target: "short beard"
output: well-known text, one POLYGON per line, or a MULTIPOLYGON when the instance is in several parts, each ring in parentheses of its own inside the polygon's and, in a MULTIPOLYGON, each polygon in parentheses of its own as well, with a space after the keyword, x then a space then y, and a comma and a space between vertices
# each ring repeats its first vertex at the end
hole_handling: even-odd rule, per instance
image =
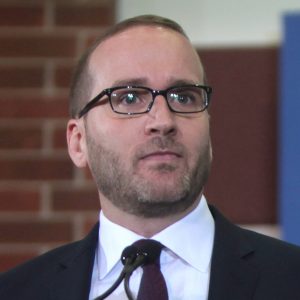
MULTIPOLYGON (((112 150, 106 149, 103 145, 96 143, 87 132, 87 145, 89 153, 91 171, 98 187, 99 191, 115 206, 121 210, 130 214, 146 218, 152 218, 169 216, 181 213, 185 211, 197 201, 206 182, 209 174, 211 161, 210 141, 200 150, 196 164, 190 171, 186 165, 184 174, 178 176, 176 181, 172 186, 168 188, 168 182, 165 183, 166 188, 159 189, 155 184, 138 174, 134 173, 135 166, 137 161, 132 163, 133 167, 128 170, 125 166, 125 162, 121 160, 117 153, 112 150)), ((142 149, 163 149, 173 146, 183 150, 183 146, 177 144, 171 139, 167 137, 155 137, 142 149)), ((155 172, 167 173, 171 174, 175 168, 167 164, 160 164, 155 168, 155 172)))

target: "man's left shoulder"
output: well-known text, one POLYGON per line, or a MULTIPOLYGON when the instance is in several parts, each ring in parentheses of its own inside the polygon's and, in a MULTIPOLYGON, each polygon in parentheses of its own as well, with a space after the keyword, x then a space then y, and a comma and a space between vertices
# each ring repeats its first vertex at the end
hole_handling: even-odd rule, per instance
POLYGON ((255 255, 257 259, 262 259, 266 262, 270 261, 273 265, 275 263, 273 262, 285 264, 291 262, 298 265, 300 271, 300 247, 296 245, 283 241, 279 239, 264 235, 244 228, 240 228, 241 236, 246 240, 251 243, 251 244, 255 250, 255 255))
POLYGON ((294 276, 298 277, 300 273, 300 247, 282 240, 244 228, 236 226, 236 231, 239 237, 238 240, 239 244, 238 249, 245 255, 241 255, 241 258, 260 271, 260 273, 265 275, 270 278, 287 277, 294 276))
POLYGON ((300 247, 278 239, 252 231, 233 224, 224 217, 218 210, 211 206, 210 208, 215 221, 215 246, 218 250, 236 253, 243 257, 247 256, 250 261, 257 262, 260 266, 273 265, 284 268, 288 264, 292 263, 300 271, 300 247))

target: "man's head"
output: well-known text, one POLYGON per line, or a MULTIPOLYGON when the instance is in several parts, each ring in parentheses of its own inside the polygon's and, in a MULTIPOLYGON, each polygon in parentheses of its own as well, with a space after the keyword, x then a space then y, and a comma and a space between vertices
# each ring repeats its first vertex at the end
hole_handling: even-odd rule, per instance
POLYGON ((91 55, 98 46, 107 39, 115 35, 132 27, 141 26, 158 26, 172 30, 181 34, 188 39, 188 37, 181 26, 177 23, 169 19, 153 15, 143 15, 124 20, 110 28, 97 38, 93 44, 82 56, 75 70, 71 87, 70 96, 70 113, 71 117, 75 118, 78 114, 79 111, 90 97, 90 88, 93 83, 93 78, 89 72, 89 62, 91 55))
MULTIPOLYGON (((81 118, 75 118, 86 102, 99 94, 102 90, 118 86, 143 86, 157 91, 185 85, 203 85, 204 73, 202 65, 195 50, 179 25, 161 18, 145 16, 137 18, 137 23, 133 20, 127 21, 130 26, 116 25, 122 29, 112 29, 84 56, 85 64, 81 63, 81 74, 76 76, 72 95, 77 94, 73 110, 73 116, 68 125, 68 143, 70 155, 76 165, 82 167, 89 165, 98 187, 102 208, 107 202, 119 210, 134 215, 148 218, 153 217, 160 217, 181 213, 189 209, 198 200, 209 173, 211 158, 211 149, 209 131, 209 117, 207 111, 191 113, 177 113, 170 110, 164 93, 157 94, 151 108, 147 113, 134 115, 123 115, 113 112, 106 94, 98 101, 96 105, 81 118), (87 100, 77 96, 86 95, 87 100)), ((205 91, 200 88, 201 94, 192 93, 184 96, 185 103, 175 92, 168 93, 169 106, 174 101, 181 107, 201 98, 205 91)), ((133 91, 130 95, 130 100, 141 101, 142 96, 137 99, 133 91)), ((130 104, 126 93, 126 105, 130 104)), ((124 99, 120 95, 117 99, 124 99)))

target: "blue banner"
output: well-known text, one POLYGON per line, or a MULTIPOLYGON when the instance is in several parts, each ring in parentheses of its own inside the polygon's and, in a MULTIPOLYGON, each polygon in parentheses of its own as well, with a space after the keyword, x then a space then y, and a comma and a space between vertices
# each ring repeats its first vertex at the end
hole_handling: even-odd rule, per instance
POLYGON ((280 62, 280 69, 281 83, 279 104, 278 108, 279 116, 279 173, 278 183, 279 191, 279 215, 282 228, 282 238, 287 241, 300 245, 300 12, 296 13, 288 14, 284 17, 284 32, 280 62))

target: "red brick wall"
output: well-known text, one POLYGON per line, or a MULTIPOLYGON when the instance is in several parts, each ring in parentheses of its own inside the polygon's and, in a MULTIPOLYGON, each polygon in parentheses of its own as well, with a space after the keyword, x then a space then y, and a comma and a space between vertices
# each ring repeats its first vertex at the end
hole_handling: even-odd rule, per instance
POLYGON ((99 31, 115 22, 115 0, 77 1, 1 0, 0 5, 0 272, 59 244, 80 238, 97 218, 98 204, 97 193, 86 172, 82 172, 73 166, 66 152, 65 129, 68 113, 68 87, 73 65, 78 56, 99 31))
MULTIPOLYGON (((74 167, 66 152, 65 129, 68 113, 68 88, 72 68, 77 58, 99 31, 114 22, 115 5, 113 0, 65 0, 0 0, 0 272, 56 246, 82 237, 97 219, 99 206, 96 190, 87 172, 74 167)), ((214 88, 211 111, 212 136, 214 149, 214 159, 212 171, 206 190, 209 201, 216 204, 233 222, 253 224, 262 223, 276 224, 276 144, 277 64, 278 48, 228 49, 205 49, 200 52, 207 70, 209 82, 214 88)))
POLYGON ((199 52, 207 71, 208 82, 213 86, 213 93, 211 107, 211 132, 213 147, 213 160, 212 169, 205 193, 210 202, 214 203, 223 213, 235 223, 244 224, 277 224, 277 121, 278 81, 278 63, 279 51, 278 47, 255 47, 249 48, 206 49, 199 52))

